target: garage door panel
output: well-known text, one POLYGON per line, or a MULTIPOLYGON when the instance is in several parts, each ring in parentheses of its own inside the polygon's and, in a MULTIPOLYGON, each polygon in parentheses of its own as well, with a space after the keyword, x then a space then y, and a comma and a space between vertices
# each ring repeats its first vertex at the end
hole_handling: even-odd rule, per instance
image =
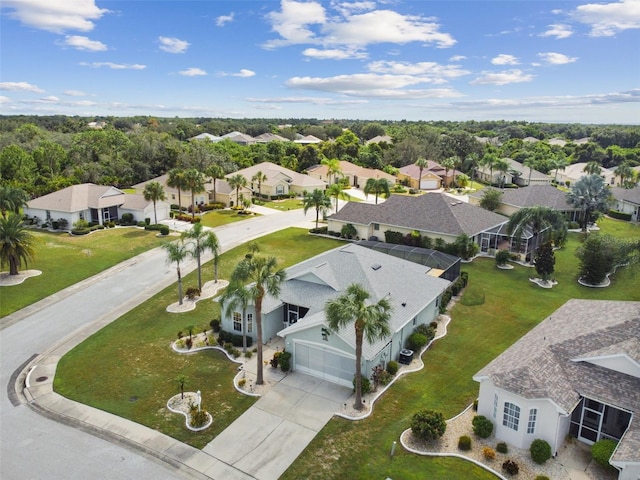
POLYGON ((295 360, 294 369, 298 371, 347 386, 351 386, 355 369, 355 363, 354 359, 346 357, 334 352, 310 345, 303 344, 295 342, 295 360))

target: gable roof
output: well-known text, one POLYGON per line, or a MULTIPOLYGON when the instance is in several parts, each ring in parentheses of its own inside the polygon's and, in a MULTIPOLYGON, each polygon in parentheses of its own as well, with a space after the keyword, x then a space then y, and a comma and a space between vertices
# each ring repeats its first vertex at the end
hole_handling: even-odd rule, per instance
POLYGON ((507 218, 501 215, 461 201, 442 193, 429 193, 416 197, 393 195, 383 203, 376 205, 352 202, 347 203, 337 214, 331 215, 329 219, 364 225, 375 223, 421 231, 454 236, 465 234, 471 237, 479 233, 508 222, 507 218))
POLYGON ((587 359, 574 361, 595 352, 624 354, 635 362, 639 362, 637 344, 626 342, 630 338, 640 338, 640 302, 620 301, 582 300, 574 299, 566 303, 481 370, 473 377, 478 381, 487 376, 498 387, 526 398, 545 398, 550 400, 566 413, 571 413, 582 395, 635 413, 632 423, 620 443, 613 458, 619 461, 640 461, 640 378, 597 365, 587 359))
POLYGON ((255 139, 258 143, 267 143, 273 141, 289 142, 290 140, 286 138, 279 135, 267 132, 256 136, 255 139))
MULTIPOLYGON (((581 162, 577 163, 571 164, 562 169, 559 169, 558 173, 563 175, 565 177, 573 180, 577 180, 584 176, 588 175, 584 170, 587 164, 586 162, 581 162)), ((605 177, 605 179, 609 181, 614 177, 614 173, 610 170, 601 166, 601 175, 605 177)), ((551 170, 549 174, 555 174, 556 170, 551 170)))
MULTIPOLYGON (((532 185, 524 187, 500 190, 502 194, 500 201, 503 204, 519 208, 541 206, 547 207, 562 211, 570 211, 577 210, 567 199, 567 194, 551 185, 532 185)), ((480 190, 468 196, 480 199, 484 196, 484 191, 480 190)))
POLYGON ((91 208, 97 209, 111 206, 122 205, 124 202, 125 194, 120 190, 112 186, 108 186, 96 185, 92 183, 85 183, 67 187, 63 189, 37 198, 32 200, 27 203, 28 208, 72 213, 81 211, 91 208))
POLYGON ((366 144, 377 143, 385 142, 388 143, 392 143, 392 137, 387 135, 378 135, 366 141, 366 144))
POLYGON ((640 205, 640 185, 639 185, 631 189, 626 189, 618 187, 611 187, 611 191, 613 196, 616 200, 623 200, 627 202, 636 204, 640 205))
MULTIPOLYGON (((144 195, 142 194, 125 194, 124 201, 120 208, 131 210, 139 210, 141 211, 154 203, 150 200, 145 200, 144 195)), ((168 203, 165 201, 160 200, 156 202, 156 207, 168 203)))
MULTIPOLYGON (((393 183, 397 181, 396 177, 381 170, 362 167, 345 160, 341 160, 339 163, 343 175, 352 175, 364 178, 384 178, 393 183)), ((328 173, 328 167, 325 165, 320 164, 310 167, 307 171, 326 176, 328 173)))
MULTIPOLYGON (((363 286, 371 295, 370 302, 375 303, 386 297, 390 302, 393 309, 390 321, 391 333, 398 331, 440 295, 449 286, 449 281, 428 275, 430 268, 389 255, 353 244, 349 244, 321 254, 287 269, 287 280, 282 284, 280 298, 266 297, 263 306, 265 312, 278 308, 283 302, 309 308, 307 315, 295 324, 278 333, 283 336, 310 328, 324 322, 324 308, 327 302, 345 292, 349 285, 357 283, 363 286)), ((363 355, 368 359, 372 358, 388 343, 389 337, 370 344, 365 340, 363 347, 363 355)), ((343 340, 355 348, 355 333, 352 325, 337 332, 343 340)))
MULTIPOLYGON (((510 158, 501 158, 509 164, 510 173, 524 179, 529 179, 529 174, 531 171, 531 180, 551 180, 550 176, 539 171, 528 167, 517 161, 510 158)), ((488 175, 491 171, 490 166, 483 165, 478 168, 478 171, 488 175)), ((494 165, 493 172, 494 175, 498 174, 499 172, 494 165)))
POLYGON ((220 141, 223 137, 216 136, 205 132, 190 138, 189 140, 191 141, 196 140, 207 140, 212 142, 216 142, 220 141))
MULTIPOLYGON (((454 177, 461 173, 461 172, 454 169, 447 169, 433 160, 427 160, 427 165, 422 172, 422 178, 429 177, 429 174, 435 175, 441 178, 448 177, 454 177)), ((415 163, 413 164, 405 165, 399 169, 399 172, 417 180, 420 175, 420 168, 415 163)))
MULTIPOLYGON (((156 181, 161 184, 166 193, 177 193, 179 189, 167 186, 168 174, 164 174, 160 176, 131 186, 138 191, 142 191, 148 183, 156 181)), ((226 194, 235 193, 235 189, 232 189, 225 179, 216 179, 216 194, 226 194)), ((213 191, 213 181, 207 181, 204 185, 205 191, 209 192, 213 191)), ((192 192, 183 190, 180 192, 184 195, 190 196, 192 192)), ((245 191, 245 189, 241 187, 241 191, 245 191)), ((202 193, 201 191, 196 193, 202 193)))
POLYGON ((326 182, 319 180, 308 175, 299 173, 271 162, 263 162, 226 175, 226 178, 239 174, 243 175, 251 183, 251 178, 259 171, 266 175, 267 180, 261 183, 268 185, 274 184, 277 178, 281 180, 283 175, 291 179, 290 183, 296 186, 322 188, 326 187, 326 182))

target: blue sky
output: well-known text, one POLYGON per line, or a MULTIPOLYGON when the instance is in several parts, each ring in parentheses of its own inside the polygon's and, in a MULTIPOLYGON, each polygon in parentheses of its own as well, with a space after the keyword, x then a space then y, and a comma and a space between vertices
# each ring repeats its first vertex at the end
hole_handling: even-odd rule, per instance
POLYGON ((378 1, 208 0, 3 0, 0 21, 0 110, 1 114, 150 116, 175 117, 294 118, 389 120, 478 120, 491 119, 591 123, 640 123, 640 0, 606 2, 536 0, 528 1, 384 0, 378 1))

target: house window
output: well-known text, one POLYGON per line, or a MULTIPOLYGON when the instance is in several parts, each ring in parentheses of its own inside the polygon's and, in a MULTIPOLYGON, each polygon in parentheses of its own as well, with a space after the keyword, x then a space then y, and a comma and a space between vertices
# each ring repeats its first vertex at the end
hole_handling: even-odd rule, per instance
POLYGON ((373 226, 374 230, 377 231, 380 229, 380 225, 378 223, 374 223, 373 226))
POLYGON ((176 197, 175 194, 172 194, 171 196, 172 200, 175 200, 176 197))
POLYGON ((535 431, 535 426, 537 415, 537 409, 530 409, 529 414, 529 416, 527 428, 527 434, 533 434, 535 431))
POLYGON ((504 406, 503 421, 503 425, 516 431, 518 430, 520 412, 520 408, 516 405, 509 402, 505 402, 504 406))
POLYGON ((279 185, 277 186, 276 187, 276 193, 277 195, 281 195, 285 193, 284 190, 284 186, 280 185, 279 185))
POLYGON ((49 221, 51 220, 51 212, 48 210, 46 210, 46 220, 49 221))
POLYGON ((493 417, 495 420, 497 416, 498 404, 498 395, 496 394, 494 394, 493 413, 493 417))
POLYGON ((413 321, 413 325, 414 327, 417 323, 417 317, 414 317, 413 321))
POLYGON ((242 330, 242 317, 240 312, 233 312, 233 327, 234 331, 237 331, 241 332, 242 330))
POLYGON ((247 316, 247 333, 252 333, 253 331, 253 315, 252 313, 248 313, 247 316))
POLYGON ((82 212, 79 212, 79 219, 81 220, 85 220, 85 218, 84 211, 80 211, 82 212))

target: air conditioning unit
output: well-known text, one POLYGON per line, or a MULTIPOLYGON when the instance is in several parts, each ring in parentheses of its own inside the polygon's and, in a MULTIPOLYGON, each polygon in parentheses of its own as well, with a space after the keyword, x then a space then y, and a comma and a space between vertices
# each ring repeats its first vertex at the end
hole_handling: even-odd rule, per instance
POLYGON ((399 354, 399 362, 400 364, 409 365, 412 361, 414 353, 412 350, 408 349, 402 349, 399 354))

